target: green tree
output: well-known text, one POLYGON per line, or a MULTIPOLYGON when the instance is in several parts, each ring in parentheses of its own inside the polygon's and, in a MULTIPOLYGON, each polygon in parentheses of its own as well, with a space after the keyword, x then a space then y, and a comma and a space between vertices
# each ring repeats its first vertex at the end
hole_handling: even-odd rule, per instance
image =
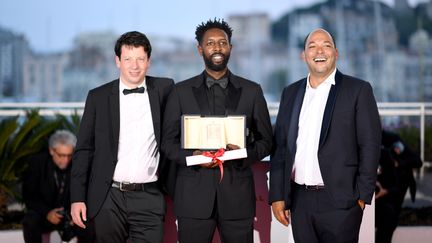
POLYGON ((17 188, 20 182, 21 175, 25 168, 25 158, 40 151, 47 146, 47 139, 49 135, 61 126, 63 121, 60 119, 51 120, 45 119, 39 115, 37 110, 27 111, 26 117, 21 117, 17 116, 5 119, 0 122, 0 224, 3 220, 3 216, 7 213, 7 204, 12 199, 20 199, 20 194, 17 188))

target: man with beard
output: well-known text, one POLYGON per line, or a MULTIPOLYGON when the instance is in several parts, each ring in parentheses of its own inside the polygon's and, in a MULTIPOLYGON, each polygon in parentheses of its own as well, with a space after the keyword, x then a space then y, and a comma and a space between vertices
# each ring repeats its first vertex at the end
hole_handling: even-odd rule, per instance
MULTIPOLYGON (((218 228, 222 241, 228 243, 253 242, 253 226, 255 211, 255 197, 254 184, 251 165, 261 160, 270 153, 272 142, 272 131, 267 106, 262 90, 258 84, 235 75, 228 69, 227 65, 232 47, 231 43, 232 29, 224 20, 214 20, 199 25, 195 32, 198 43, 198 52, 204 58, 205 68, 203 73, 179 83, 175 87, 168 98, 163 125, 162 153, 177 167, 174 196, 174 212, 178 220, 179 243, 195 243, 212 242, 215 229, 218 228), (246 139, 247 158, 234 160, 224 161, 223 166, 224 175, 222 181, 220 169, 216 161, 205 164, 186 167, 186 156, 201 154, 205 151, 186 149, 181 148, 181 118, 182 114, 208 116, 245 115, 246 119, 246 128, 248 132, 246 139)), ((227 144, 226 149, 238 149, 237 145, 227 144)))

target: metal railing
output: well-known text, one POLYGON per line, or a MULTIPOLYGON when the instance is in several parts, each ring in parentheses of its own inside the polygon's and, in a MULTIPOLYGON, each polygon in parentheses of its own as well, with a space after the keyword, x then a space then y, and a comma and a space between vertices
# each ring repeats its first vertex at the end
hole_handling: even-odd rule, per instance
MULTIPOLYGON (((22 115, 26 114, 26 110, 33 109, 38 109, 40 114, 44 116, 52 116, 56 114, 69 115, 76 114, 74 113, 82 114, 84 106, 84 102, 70 102, 48 103, 14 103, 0 103, 0 117, 22 115)), ((420 119, 419 129, 420 145, 420 155, 423 162, 425 158, 425 139, 426 116, 432 116, 432 102, 428 103, 411 103, 405 102, 391 103, 385 102, 383 103, 378 103, 379 112, 381 116, 404 116, 419 117, 420 119)), ((279 103, 269 103, 268 107, 270 115, 273 118, 277 116, 279 105, 279 103)))
POLYGON ((423 162, 425 159, 425 142, 426 120, 426 116, 432 116, 432 103, 378 103, 379 112, 381 116, 414 116, 420 118, 419 130, 420 144, 420 156, 423 162))
POLYGON ((40 115, 45 116, 54 116, 55 114, 70 115, 75 114, 76 111, 78 114, 82 114, 84 107, 84 102, 69 102, 47 103, 42 102, 26 103, 16 103, 10 102, 8 103, 0 103, 0 117, 21 115, 25 115, 27 110, 34 109, 38 109, 40 115))

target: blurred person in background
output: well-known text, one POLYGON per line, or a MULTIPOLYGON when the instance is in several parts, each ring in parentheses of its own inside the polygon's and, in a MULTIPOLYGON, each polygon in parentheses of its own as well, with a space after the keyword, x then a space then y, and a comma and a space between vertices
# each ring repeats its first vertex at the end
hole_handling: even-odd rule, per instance
POLYGON ((376 189, 376 199, 375 216, 376 233, 375 235, 377 243, 391 243, 393 233, 398 224, 399 217, 406 194, 409 188, 411 201, 415 203, 416 187, 416 183, 413 170, 422 167, 422 161, 418 154, 414 153, 401 139, 396 133, 383 130, 382 135, 382 145, 380 163, 378 171, 378 177, 376 189))
POLYGON ((73 225, 70 215, 70 173, 72 154, 76 144, 76 136, 67 130, 58 130, 49 138, 49 153, 45 152, 34 156, 30 159, 29 167, 24 176, 23 185, 23 198, 27 209, 23 221, 23 227, 24 239, 26 243, 35 243, 42 242, 42 234, 57 230, 59 233, 62 241, 68 241, 77 235, 79 243, 87 242, 91 242, 91 234, 88 229, 85 230, 73 225))

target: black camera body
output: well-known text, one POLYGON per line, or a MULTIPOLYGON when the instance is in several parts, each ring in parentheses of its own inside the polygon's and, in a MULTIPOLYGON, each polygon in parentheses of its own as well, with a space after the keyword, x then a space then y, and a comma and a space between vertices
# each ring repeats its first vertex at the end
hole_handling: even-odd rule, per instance
POLYGON ((62 241, 69 241, 76 236, 75 231, 74 233, 73 224, 70 215, 67 211, 61 210, 63 211, 58 211, 57 213, 63 216, 62 220, 58 226, 57 230, 59 234, 62 241))

